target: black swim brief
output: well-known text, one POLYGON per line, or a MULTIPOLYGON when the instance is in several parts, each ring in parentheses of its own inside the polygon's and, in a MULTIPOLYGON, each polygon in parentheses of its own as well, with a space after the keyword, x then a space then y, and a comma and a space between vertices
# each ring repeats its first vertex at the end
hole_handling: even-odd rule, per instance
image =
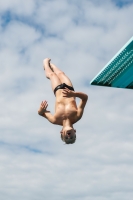
POLYGON ((66 85, 68 84, 63 83, 59 85, 54 89, 54 95, 58 89, 64 89, 65 87, 69 89, 70 90, 74 91, 74 88, 70 86, 66 85))

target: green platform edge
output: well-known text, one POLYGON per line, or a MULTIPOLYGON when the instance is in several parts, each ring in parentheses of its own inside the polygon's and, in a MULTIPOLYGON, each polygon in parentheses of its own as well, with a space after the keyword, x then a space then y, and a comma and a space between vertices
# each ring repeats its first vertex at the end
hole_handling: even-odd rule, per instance
POLYGON ((131 37, 131 38, 117 53, 105 66, 92 80, 90 83, 91 85, 104 86, 120 88, 124 88, 133 89, 133 37, 131 37))

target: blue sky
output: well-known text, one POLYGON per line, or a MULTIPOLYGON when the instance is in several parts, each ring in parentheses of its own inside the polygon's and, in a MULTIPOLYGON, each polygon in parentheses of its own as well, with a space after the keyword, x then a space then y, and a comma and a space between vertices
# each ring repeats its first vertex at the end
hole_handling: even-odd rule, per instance
POLYGON ((113 0, 113 4, 114 2, 118 7, 122 8, 120 7, 129 6, 131 3, 132 5, 132 0, 113 0))
POLYGON ((133 1, 97 0, 72 1, 66 0, 53 0, 49 1, 41 0, 37 1, 33 0, 24 1, 16 0, 5 0, 0 3, 0 61, 1 65, 0 70, 0 86, 1 94, 0 101, 1 105, 0 122, 0 200, 9 200, 23 199, 28 200, 41 200, 45 199, 56 200, 80 199, 87 200, 125 200, 133 198, 133 172, 132 168, 133 162, 132 156, 133 152, 133 138, 132 129, 133 108, 132 104, 133 100, 132 91, 128 90, 91 86, 89 82, 133 35, 132 19, 133 7, 133 1), (75 126, 77 133, 77 139, 75 144, 71 145, 66 145, 61 141, 60 134, 61 127, 52 125, 44 119, 37 115, 37 110, 42 100, 47 100, 49 104, 48 109, 54 114, 54 104, 55 98, 50 86, 50 82, 45 77, 42 65, 42 60, 47 57, 50 57, 53 63, 63 70, 72 80, 75 90, 84 92, 88 94, 89 98, 83 117, 75 126))

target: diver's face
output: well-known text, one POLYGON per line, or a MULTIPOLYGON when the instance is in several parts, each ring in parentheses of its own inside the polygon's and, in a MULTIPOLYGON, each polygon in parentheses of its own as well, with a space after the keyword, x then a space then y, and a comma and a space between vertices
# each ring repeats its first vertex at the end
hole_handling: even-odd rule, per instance
POLYGON ((73 128, 69 127, 65 127, 62 132, 63 136, 65 139, 66 140, 74 139, 75 138, 75 134, 76 132, 73 128))

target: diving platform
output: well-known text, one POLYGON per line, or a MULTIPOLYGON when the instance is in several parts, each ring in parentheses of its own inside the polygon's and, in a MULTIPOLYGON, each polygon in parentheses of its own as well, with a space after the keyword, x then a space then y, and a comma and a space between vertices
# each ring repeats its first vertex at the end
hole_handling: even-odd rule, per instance
POLYGON ((133 89, 133 36, 118 52, 105 66, 92 80, 90 83, 91 85, 102 86, 112 87, 119 88, 133 89))

